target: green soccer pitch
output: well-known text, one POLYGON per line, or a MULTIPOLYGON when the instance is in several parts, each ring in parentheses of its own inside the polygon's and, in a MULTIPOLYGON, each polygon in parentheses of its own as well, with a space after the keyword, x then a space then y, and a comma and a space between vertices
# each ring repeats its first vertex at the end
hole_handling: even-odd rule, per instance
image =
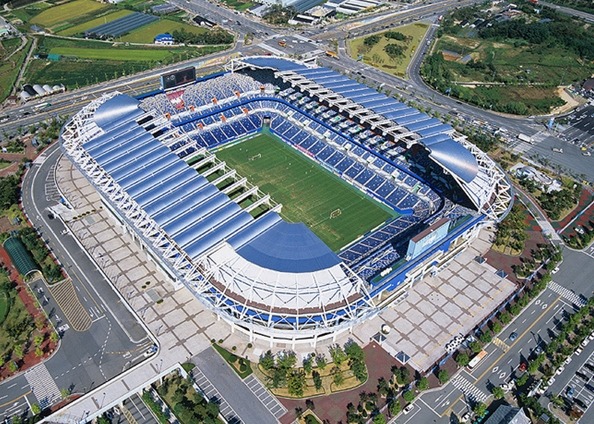
POLYGON ((217 151, 216 156, 251 182, 259 187, 262 192, 269 194, 277 202, 283 204, 282 217, 289 222, 303 222, 335 252, 360 236, 392 217, 397 216, 395 212, 350 185, 269 133, 263 133, 252 138, 217 151))

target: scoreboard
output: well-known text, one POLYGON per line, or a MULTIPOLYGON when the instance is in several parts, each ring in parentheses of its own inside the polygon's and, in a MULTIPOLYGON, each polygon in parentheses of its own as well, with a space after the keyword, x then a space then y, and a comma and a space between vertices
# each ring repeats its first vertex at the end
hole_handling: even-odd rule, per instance
POLYGON ((190 83, 193 83, 196 79, 196 70, 194 67, 191 67, 161 75, 161 85, 162 89, 166 90, 190 83))

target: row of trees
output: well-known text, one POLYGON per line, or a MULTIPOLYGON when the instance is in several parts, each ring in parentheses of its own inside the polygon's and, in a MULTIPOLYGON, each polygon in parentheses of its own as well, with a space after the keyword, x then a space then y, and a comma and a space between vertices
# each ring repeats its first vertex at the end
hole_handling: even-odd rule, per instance
POLYGON ((54 282, 59 280, 63 277, 62 275, 60 266, 55 263, 51 257, 50 253, 45 244, 34 229, 30 227, 25 227, 18 231, 19 237, 25 246, 31 253, 36 263, 40 266, 41 270, 48 282, 54 282))
POLYGON ((229 44, 233 42, 233 35, 221 28, 213 28, 205 32, 195 33, 189 32, 182 28, 181 30, 173 30, 172 35, 176 42, 181 43, 198 45, 209 44, 229 44))

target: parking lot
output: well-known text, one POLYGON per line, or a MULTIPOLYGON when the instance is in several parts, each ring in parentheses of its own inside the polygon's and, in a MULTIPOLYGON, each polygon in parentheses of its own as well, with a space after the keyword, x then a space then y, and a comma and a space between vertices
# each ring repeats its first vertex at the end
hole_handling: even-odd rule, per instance
MULTIPOLYGON (((583 361, 582 365, 574 374, 569 381, 563 388, 559 394, 560 396, 564 397, 567 401, 572 402, 580 409, 585 412, 594 404, 594 351, 589 356, 584 357, 578 354, 572 355, 572 361, 583 361)), ((592 340, 588 342, 594 343, 592 340)))

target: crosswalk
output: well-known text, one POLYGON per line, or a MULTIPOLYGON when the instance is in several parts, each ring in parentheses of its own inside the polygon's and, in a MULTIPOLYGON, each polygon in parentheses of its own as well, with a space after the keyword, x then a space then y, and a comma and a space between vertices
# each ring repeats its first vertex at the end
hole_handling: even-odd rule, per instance
POLYGON ((43 409, 61 400, 61 394, 59 389, 44 364, 40 364, 29 370, 25 373, 25 377, 32 391, 38 402, 39 406, 43 409))
POLYGON ((586 300, 582 297, 553 281, 551 281, 547 287, 558 294, 562 297, 578 307, 582 307, 586 305, 586 300))
POLYGON ((509 350, 509 346, 503 341, 497 337, 495 337, 492 339, 492 343, 496 346, 500 348, 503 352, 507 352, 509 350))
POLYGON ((464 393, 465 396, 470 400, 474 402, 485 402, 489 396, 465 378, 460 374, 455 375, 451 381, 452 385, 464 393))
POLYGON ((216 399, 219 404, 220 412, 227 421, 237 424, 241 424, 242 422, 231 406, 226 401, 212 384, 208 378, 203 374, 199 367, 194 367, 192 371, 192 376, 195 382, 206 397, 210 400, 216 399))

